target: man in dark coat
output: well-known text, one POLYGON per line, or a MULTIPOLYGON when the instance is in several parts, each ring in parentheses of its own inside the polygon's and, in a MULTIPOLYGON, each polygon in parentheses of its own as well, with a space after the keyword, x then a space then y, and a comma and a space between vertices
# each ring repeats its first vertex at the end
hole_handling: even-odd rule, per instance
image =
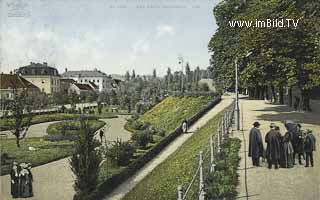
POLYGON ((260 166, 259 160, 263 155, 263 146, 261 133, 259 129, 260 125, 260 123, 259 122, 255 122, 253 125, 254 127, 250 130, 249 139, 249 149, 248 156, 253 158, 252 159, 253 166, 260 166))
POLYGON ((293 156, 295 160, 295 155, 298 154, 299 164, 302 165, 301 157, 304 157, 304 140, 303 131, 301 129, 301 125, 299 124, 297 125, 298 133, 296 140, 296 148, 293 156))
POLYGON ((313 151, 317 150, 316 149, 316 140, 313 134, 312 135, 312 130, 308 129, 306 135, 304 143, 304 150, 306 154, 306 163, 305 167, 309 167, 309 159, 311 163, 311 167, 315 166, 314 165, 313 158, 313 151))
POLYGON ((266 134, 265 139, 266 144, 267 142, 266 155, 268 163, 268 168, 271 169, 273 164, 275 165, 275 169, 278 169, 278 164, 280 157, 280 139, 278 134, 274 127, 276 127, 274 123, 271 123, 270 128, 271 128, 270 131, 266 134))

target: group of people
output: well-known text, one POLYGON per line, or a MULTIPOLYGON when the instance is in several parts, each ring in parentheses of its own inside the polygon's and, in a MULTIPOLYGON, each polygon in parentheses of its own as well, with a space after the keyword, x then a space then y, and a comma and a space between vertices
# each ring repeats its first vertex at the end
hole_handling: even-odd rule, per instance
POLYGON ((32 197, 33 195, 33 189, 32 185, 33 181, 33 176, 31 170, 31 163, 25 164, 27 163, 22 163, 18 165, 18 163, 17 162, 13 162, 13 166, 11 170, 10 177, 11 175, 11 194, 13 198, 23 198, 32 197))
POLYGON ((248 156, 252 158, 253 166, 260 166, 260 158, 267 159, 268 167, 270 170, 274 164, 275 169, 282 168, 290 168, 294 166, 295 162, 296 156, 298 156, 299 164, 302 165, 302 157, 305 161, 305 167, 309 167, 310 163, 312 168, 314 166, 313 153, 316 149, 316 139, 312 133, 312 129, 302 130, 300 124, 296 124, 291 121, 285 121, 284 124, 287 130, 284 135, 281 134, 279 126, 273 123, 270 124, 270 130, 265 136, 264 140, 267 146, 266 149, 264 149, 262 137, 260 129, 261 124, 258 122, 254 122, 253 127, 250 131, 249 140, 249 149, 248 156))

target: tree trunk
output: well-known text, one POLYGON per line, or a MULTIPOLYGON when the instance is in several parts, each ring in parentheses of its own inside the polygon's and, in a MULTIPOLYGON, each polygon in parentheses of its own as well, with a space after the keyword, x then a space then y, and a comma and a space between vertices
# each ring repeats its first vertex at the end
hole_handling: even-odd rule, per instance
POLYGON ((302 89, 301 92, 302 108, 303 111, 312 111, 310 107, 310 92, 311 91, 307 90, 302 89))
POLYGON ((273 103, 277 103, 277 99, 274 85, 271 85, 272 101, 273 103))
POLYGON ((20 141, 19 137, 16 136, 16 144, 19 149, 20 147, 20 141))
POLYGON ((280 85, 279 90, 279 102, 280 104, 284 104, 284 90, 282 85, 280 85))
POLYGON ((264 88, 264 92, 265 98, 266 100, 270 100, 269 99, 268 87, 267 84, 264 88))
POLYGON ((288 99, 289 97, 289 102, 288 103, 291 108, 293 104, 292 103, 292 87, 290 87, 288 92, 289 92, 288 96, 289 95, 288 99))

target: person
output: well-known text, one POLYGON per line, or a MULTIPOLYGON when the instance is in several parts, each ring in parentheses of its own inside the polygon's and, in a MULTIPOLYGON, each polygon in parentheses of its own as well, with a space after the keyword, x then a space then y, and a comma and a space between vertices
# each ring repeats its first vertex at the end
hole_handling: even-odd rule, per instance
POLYGON ((13 198, 18 198, 19 196, 19 174, 18 167, 16 162, 13 162, 13 166, 10 173, 11 181, 11 194, 13 198))
POLYGON ((281 152, 281 156, 280 154, 281 160, 281 167, 286 168, 292 168, 294 164, 294 156, 293 158, 294 153, 294 149, 292 144, 292 140, 290 132, 287 131, 283 137, 282 139, 281 152))
POLYGON ((252 158, 253 167, 254 166, 260 166, 260 157, 263 157, 263 150, 264 152, 263 146, 261 133, 259 127, 260 127, 260 123, 258 122, 254 122, 253 127, 250 131, 249 136, 249 147, 248 156, 252 158))
POLYGON ((266 134, 265 139, 266 144, 267 142, 266 155, 266 156, 268 164, 268 168, 271 169, 273 164, 275 165, 275 169, 278 169, 278 164, 280 156, 280 142, 279 133, 278 135, 275 129, 276 124, 272 123, 270 125, 270 131, 266 134))
POLYGON ((100 129, 99 134, 101 143, 103 141, 104 131, 103 129, 100 129))
POLYGON ((31 163, 29 163, 27 164, 27 168, 29 175, 29 181, 30 179, 29 184, 29 189, 30 197, 34 196, 33 195, 33 176, 31 170, 32 166, 31 163))
POLYGON ((27 169, 27 164, 23 163, 21 165, 22 169, 20 173, 20 197, 27 198, 27 197, 31 197, 30 188, 30 180, 31 182, 29 172, 27 169))
POLYGON ((296 138, 296 146, 295 151, 293 157, 295 159, 297 153, 298 156, 299 164, 302 165, 302 162, 301 157, 305 158, 304 157, 304 140, 303 131, 301 129, 301 124, 297 124, 297 132, 298 134, 296 138))
POLYGON ((313 155, 313 151, 317 150, 316 149, 316 140, 313 134, 312 135, 312 130, 308 129, 306 133, 306 134, 304 142, 304 149, 306 156, 306 163, 305 167, 309 167, 309 160, 312 168, 314 165, 313 155))
POLYGON ((188 125, 187 120, 184 120, 182 124, 182 129, 183 133, 187 133, 188 129, 188 125))

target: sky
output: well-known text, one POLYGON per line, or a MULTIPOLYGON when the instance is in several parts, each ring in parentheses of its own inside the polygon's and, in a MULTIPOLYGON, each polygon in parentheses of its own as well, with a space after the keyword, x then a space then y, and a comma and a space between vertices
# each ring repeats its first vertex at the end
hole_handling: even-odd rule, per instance
POLYGON ((155 67, 159 75, 163 75, 169 66, 174 70, 180 70, 179 56, 183 57, 184 63, 189 62, 193 70, 197 66, 205 69, 209 64, 208 42, 217 28, 212 10, 220 0, 82 0, 0 0, 1 4, 0 28, 1 38, 0 45, 1 71, 6 73, 21 66, 27 65, 31 62, 46 62, 51 66, 56 67, 61 74, 66 69, 71 70, 91 70, 96 68, 108 74, 124 74, 126 70, 134 70, 139 74, 151 74, 155 67))

